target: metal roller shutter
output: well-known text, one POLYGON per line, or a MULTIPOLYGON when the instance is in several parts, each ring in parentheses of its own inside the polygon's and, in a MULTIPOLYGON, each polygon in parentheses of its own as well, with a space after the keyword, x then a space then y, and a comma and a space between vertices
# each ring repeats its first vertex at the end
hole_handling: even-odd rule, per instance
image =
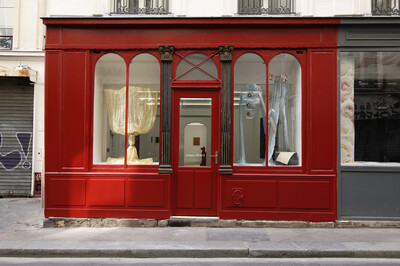
POLYGON ((33 131, 33 85, 29 85, 29 79, 23 78, 6 78, 2 77, 0 81, 0 196, 9 196, 13 195, 28 196, 31 194, 32 171, 32 153, 33 131))

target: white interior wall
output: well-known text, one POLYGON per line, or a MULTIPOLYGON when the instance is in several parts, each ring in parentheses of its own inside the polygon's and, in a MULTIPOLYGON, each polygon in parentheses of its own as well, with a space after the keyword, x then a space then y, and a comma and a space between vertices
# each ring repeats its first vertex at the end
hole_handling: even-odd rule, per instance
MULTIPOLYGON (((200 123, 189 123, 184 126, 184 166, 200 166, 202 160, 201 153, 201 147, 207 147, 207 128, 204 124, 200 123), (200 138, 200 142, 199 145, 194 145, 192 140, 196 137, 200 138)), ((206 149, 206 152, 211 152, 206 149)))

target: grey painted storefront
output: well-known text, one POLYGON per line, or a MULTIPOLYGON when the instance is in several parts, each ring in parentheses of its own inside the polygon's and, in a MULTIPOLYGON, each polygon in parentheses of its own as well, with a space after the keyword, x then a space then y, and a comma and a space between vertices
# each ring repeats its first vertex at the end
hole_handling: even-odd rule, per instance
POLYGON ((338 219, 347 220, 400 220, 400 164, 393 163, 387 166, 383 163, 379 164, 364 166, 362 164, 350 166, 342 165, 340 157, 341 152, 340 133, 340 90, 339 86, 340 72, 339 61, 341 52, 356 52, 381 51, 400 52, 400 18, 390 18, 392 17, 380 18, 375 17, 373 18, 350 18, 342 19, 338 34, 338 147, 338 219))
POLYGON ((29 78, 21 77, 0 77, 0 196, 28 196, 31 194, 32 172, 32 161, 33 117, 33 85, 30 84, 29 78))

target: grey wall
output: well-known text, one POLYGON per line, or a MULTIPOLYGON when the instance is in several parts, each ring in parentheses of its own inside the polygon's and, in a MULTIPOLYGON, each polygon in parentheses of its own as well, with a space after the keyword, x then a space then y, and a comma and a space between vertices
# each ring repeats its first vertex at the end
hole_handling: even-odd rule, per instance
MULTIPOLYGON (((341 166, 340 161, 340 157, 338 157, 338 219, 351 220, 400 220, 400 164, 389 166, 382 164, 378 164, 375 166, 358 165, 350 166, 341 166)), ((400 51, 400 18, 376 18, 352 18, 342 19, 342 23, 339 27, 338 38, 338 58, 341 51, 400 51)), ((340 116, 338 112, 338 136, 340 136, 340 116)), ((340 90, 338 87, 338 110, 340 110, 340 90)), ((340 137, 338 137, 338 156, 340 156, 340 137)), ((338 75, 338 85, 340 84, 338 75)))

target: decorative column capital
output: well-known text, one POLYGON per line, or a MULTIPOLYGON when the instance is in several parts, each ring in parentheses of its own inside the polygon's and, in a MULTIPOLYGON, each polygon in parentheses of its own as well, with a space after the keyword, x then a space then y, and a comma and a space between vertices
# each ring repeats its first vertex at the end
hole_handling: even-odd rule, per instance
POLYGON ((174 46, 159 46, 159 50, 161 54, 161 61, 172 61, 172 55, 174 51, 174 46))
POLYGON ((234 46, 219 46, 220 58, 221 61, 232 61, 232 55, 234 48, 234 46))

